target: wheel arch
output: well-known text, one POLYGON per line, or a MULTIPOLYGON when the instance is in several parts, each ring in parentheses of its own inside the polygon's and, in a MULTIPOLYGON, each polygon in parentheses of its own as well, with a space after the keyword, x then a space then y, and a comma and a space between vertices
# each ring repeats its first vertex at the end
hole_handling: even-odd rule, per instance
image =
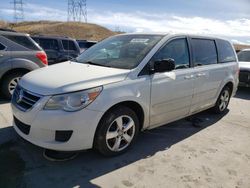
POLYGON ((108 109, 102 116, 99 121, 95 131, 94 138, 95 140, 97 132, 100 126, 100 122, 102 121, 106 114, 113 110, 114 109, 120 106, 125 106, 129 108, 135 112, 139 120, 139 127, 140 125, 139 129, 140 131, 142 130, 145 118, 145 116, 144 111, 142 107, 138 102, 132 101, 122 101, 124 102, 120 102, 115 104, 108 109))
POLYGON ((234 85, 232 81, 228 81, 224 86, 222 89, 226 87, 229 87, 230 91, 230 95, 232 95, 234 85))
POLYGON ((19 72, 26 74, 26 73, 30 72, 30 70, 25 68, 13 68, 15 69, 11 69, 7 71, 1 76, 0 80, 0 84, 1 86, 2 82, 5 78, 6 77, 11 74, 19 72))

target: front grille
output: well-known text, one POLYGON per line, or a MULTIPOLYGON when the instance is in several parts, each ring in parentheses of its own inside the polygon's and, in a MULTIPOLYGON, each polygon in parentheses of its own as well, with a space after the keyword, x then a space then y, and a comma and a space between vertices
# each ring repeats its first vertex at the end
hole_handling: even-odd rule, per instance
POLYGON ((14 116, 13 118, 16 126, 21 132, 27 135, 29 134, 30 130, 30 125, 24 124, 24 123, 20 121, 14 116))
POLYGON ((31 92, 25 90, 19 86, 17 86, 13 94, 12 101, 13 104, 18 108, 23 111, 27 111, 31 109, 41 97, 41 96, 38 95, 31 92))

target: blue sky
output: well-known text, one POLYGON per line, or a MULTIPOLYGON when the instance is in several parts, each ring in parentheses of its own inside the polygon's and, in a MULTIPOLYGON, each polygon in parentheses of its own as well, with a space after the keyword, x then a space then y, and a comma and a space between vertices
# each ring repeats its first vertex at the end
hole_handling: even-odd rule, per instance
MULTIPOLYGON (((99 0, 87 0, 88 10, 88 21, 105 26, 113 30, 118 28, 123 31, 128 32, 181 32, 218 35, 230 39, 234 42, 250 44, 250 0, 176 0, 107 0, 103 1, 99 0)), ((22 0, 25 4, 24 11, 25 20, 52 20, 67 21, 67 0, 22 0)), ((13 21, 13 13, 11 0, 1 0, 0 13, 0 19, 8 21, 13 21)))

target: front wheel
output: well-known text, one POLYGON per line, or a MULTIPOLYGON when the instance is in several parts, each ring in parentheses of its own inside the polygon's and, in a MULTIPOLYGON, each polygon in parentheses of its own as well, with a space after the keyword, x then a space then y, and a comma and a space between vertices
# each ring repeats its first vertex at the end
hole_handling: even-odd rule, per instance
POLYGON ((2 91, 5 98, 7 99, 11 99, 11 97, 19 81, 24 74, 25 73, 19 72, 15 72, 10 74, 5 77, 4 78, 3 83, 2 81, 1 91, 2 91))
POLYGON ((102 154, 106 156, 112 156, 120 154, 128 150, 134 142, 137 136, 139 129, 139 121, 137 116, 135 112, 129 108, 124 106, 120 106, 116 108, 115 108, 106 114, 102 119, 99 125, 95 136, 94 147, 102 154))
POLYGON ((214 112, 218 114, 224 113, 226 110, 228 106, 230 99, 231 96, 231 92, 230 88, 226 86, 227 87, 224 87, 219 96, 217 100, 216 104, 213 109, 214 112))

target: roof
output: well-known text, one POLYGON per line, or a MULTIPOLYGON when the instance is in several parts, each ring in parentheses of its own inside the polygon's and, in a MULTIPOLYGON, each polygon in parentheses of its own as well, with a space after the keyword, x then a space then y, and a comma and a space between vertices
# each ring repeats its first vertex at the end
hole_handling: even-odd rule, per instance
POLYGON ((25 33, 21 33, 10 31, 4 31, 0 30, 0 35, 8 35, 21 36, 27 36, 29 35, 25 33))
POLYGON ((229 40, 222 37, 220 37, 212 35, 199 34, 183 33, 178 33, 174 32, 162 33, 153 32, 149 33, 130 33, 118 34, 121 35, 154 35, 167 36, 171 37, 186 36, 197 38, 201 38, 214 39, 219 39, 229 41, 229 40))
POLYGON ((54 39, 64 39, 71 40, 75 40, 75 39, 65 36, 58 36, 44 35, 34 35, 30 36, 33 38, 34 37, 39 38, 54 39))
POLYGON ((97 43, 99 41, 95 41, 85 40, 78 40, 78 39, 75 41, 80 42, 86 42, 97 43))
POLYGON ((245 48, 247 49, 243 49, 240 51, 250 51, 250 48, 245 48))

